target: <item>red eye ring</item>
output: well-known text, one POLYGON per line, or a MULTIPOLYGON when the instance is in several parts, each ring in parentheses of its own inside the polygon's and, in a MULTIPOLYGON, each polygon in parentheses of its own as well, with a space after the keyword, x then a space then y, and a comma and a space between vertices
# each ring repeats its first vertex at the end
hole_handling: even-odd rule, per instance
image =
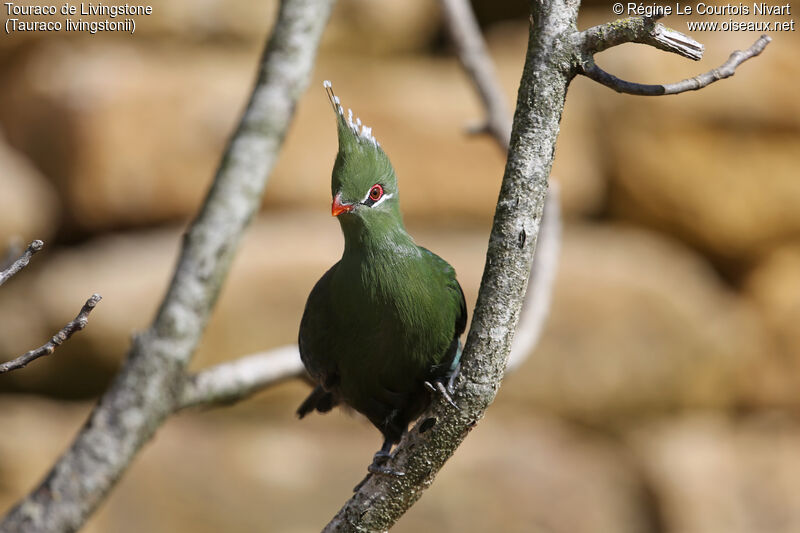
POLYGON ((383 196, 384 192, 382 187, 379 183, 372 186, 369 192, 369 199, 373 201, 377 201, 383 196))

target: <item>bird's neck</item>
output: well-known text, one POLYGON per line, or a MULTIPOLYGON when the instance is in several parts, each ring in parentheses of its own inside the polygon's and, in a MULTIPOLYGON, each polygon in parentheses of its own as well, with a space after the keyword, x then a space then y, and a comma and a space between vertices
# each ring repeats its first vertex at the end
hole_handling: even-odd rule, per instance
POLYGON ((343 258, 350 258, 401 253, 405 251, 416 251, 417 247, 412 238, 407 232, 400 218, 388 217, 376 220, 371 220, 369 224, 355 217, 343 218, 340 221, 345 241, 343 258))
POLYGON ((411 286, 414 279, 419 279, 419 269, 421 250, 406 231, 401 222, 389 224, 374 224, 374 218, 368 225, 359 220, 340 218, 345 240, 344 252, 334 275, 334 299, 338 302, 349 302, 353 305, 345 315, 357 314, 365 301, 375 304, 394 301, 399 297, 408 297, 409 291, 402 288, 411 286))

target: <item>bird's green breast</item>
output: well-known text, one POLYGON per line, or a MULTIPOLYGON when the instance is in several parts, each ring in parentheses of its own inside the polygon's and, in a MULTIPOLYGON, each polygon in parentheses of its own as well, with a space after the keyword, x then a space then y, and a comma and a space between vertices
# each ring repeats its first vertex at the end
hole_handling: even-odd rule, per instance
POLYGON ((401 227, 402 234, 379 239, 366 239, 356 246, 346 246, 345 253, 332 274, 329 293, 335 313, 334 339, 337 362, 342 378, 341 393, 356 409, 363 397, 380 397, 384 389, 399 392, 416 390, 427 377, 432 367, 442 361, 453 339, 459 307, 450 285, 447 274, 435 263, 433 254, 417 246, 401 227))

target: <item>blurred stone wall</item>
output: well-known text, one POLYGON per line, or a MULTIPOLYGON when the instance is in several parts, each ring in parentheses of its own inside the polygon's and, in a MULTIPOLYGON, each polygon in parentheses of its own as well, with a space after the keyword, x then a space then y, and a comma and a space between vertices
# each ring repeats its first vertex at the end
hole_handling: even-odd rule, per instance
MULTIPOLYGON (((561 267, 545 338, 523 367, 508 377, 494 406, 427 494, 397 526, 397 531, 718 532, 800 532, 800 420, 797 415, 800 375, 800 160, 799 39, 796 33, 778 34, 762 56, 741 66, 735 77, 694 93, 662 98, 625 97, 580 78, 570 88, 552 175, 561 183, 567 221, 561 267)), ((86 329, 48 358, 0 380, 0 511, 31 487, 70 439, 120 364, 132 334, 149 323, 169 279, 184 227, 198 207, 252 82, 263 41, 274 18, 275 2, 169 0, 138 22, 135 35, 41 33, 0 36, 0 241, 44 239, 48 245, 29 267, 0 290, 0 361, 39 345, 73 316, 92 291, 105 296, 86 329)), ((433 0, 340 0, 327 31, 310 89, 303 99, 257 219, 247 235, 193 366, 199 368, 294 340, 306 296, 315 281, 342 253, 338 224, 328 216, 330 171, 336 148, 335 127, 320 81, 330 78, 344 103, 368 123, 391 157, 400 177, 406 223, 418 241, 455 265, 470 304, 475 300, 504 157, 490 140, 463 134, 483 112, 444 40, 439 12, 433 0)), ((378 444, 378 434, 360 419, 338 413, 297 422, 292 413, 307 389, 290 382, 231 409, 181 414, 161 431, 87 528, 90 532, 308 531, 320 526, 346 498, 378 444)), ((676 81, 720 65, 732 50, 749 46, 757 34, 694 33, 706 46, 706 57, 697 64, 641 46, 627 45, 598 55, 598 63, 620 77, 650 83, 676 81)), ((526 20, 514 19, 514 5, 479 2, 478 7, 507 97, 513 102, 527 40, 526 20)), ((593 2, 582 11, 582 27, 612 18, 610 8, 593 2)), ((666 22, 685 32, 681 17, 666 22)))

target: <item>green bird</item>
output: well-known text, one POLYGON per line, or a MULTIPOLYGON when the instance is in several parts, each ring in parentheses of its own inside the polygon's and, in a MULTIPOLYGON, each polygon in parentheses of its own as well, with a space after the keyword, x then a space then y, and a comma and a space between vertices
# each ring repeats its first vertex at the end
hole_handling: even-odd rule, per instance
POLYGON ((366 416, 382 433, 384 441, 368 469, 372 473, 399 474, 383 466, 388 459, 393 445, 398 443, 410 424, 426 409, 436 391, 454 406, 449 394, 458 371, 461 352, 460 337, 464 331, 467 317, 464 295, 452 266, 432 252, 416 244, 404 227, 400 210, 397 178, 388 157, 367 127, 348 110, 347 116, 327 80, 324 86, 335 112, 338 132, 338 152, 332 172, 332 215, 338 218, 345 240, 343 255, 318 281, 309 295, 299 329, 299 345, 302 361, 316 387, 297 410, 300 419, 312 411, 327 412, 339 404, 345 404, 366 416))

